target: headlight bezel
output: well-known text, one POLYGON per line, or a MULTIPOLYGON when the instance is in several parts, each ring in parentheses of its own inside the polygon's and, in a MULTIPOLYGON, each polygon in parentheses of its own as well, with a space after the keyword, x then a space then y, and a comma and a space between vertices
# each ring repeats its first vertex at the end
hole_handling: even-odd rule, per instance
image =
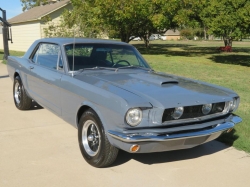
POLYGON ((128 125, 132 127, 138 126, 141 122, 143 118, 143 113, 141 108, 137 107, 135 108, 131 108, 127 111, 125 116, 125 120, 128 125), (138 115, 136 117, 132 114, 134 111, 134 115, 138 115), (133 118, 139 118, 137 119, 131 119, 133 118))
POLYGON ((210 103, 208 104, 204 104, 202 107, 202 111, 203 115, 207 115, 212 111, 213 105, 214 104, 210 103))
POLYGON ((181 118, 184 112, 184 107, 175 107, 173 112, 171 116, 174 120, 177 120, 181 118))
POLYGON ((237 110, 238 106, 239 106, 239 102, 240 98, 238 97, 234 97, 233 100, 229 101, 229 112, 231 113, 237 110))

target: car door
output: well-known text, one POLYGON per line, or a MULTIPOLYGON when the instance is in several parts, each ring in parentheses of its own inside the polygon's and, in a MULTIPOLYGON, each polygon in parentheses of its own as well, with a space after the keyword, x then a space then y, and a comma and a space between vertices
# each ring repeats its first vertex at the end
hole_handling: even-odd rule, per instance
POLYGON ((64 73, 63 68, 63 64, 60 46, 56 44, 46 43, 40 43, 37 47, 35 52, 31 55, 30 60, 30 73, 27 77, 27 84, 33 98, 35 100, 40 104, 58 115, 61 115, 61 91, 60 87, 61 83, 61 78, 64 73))

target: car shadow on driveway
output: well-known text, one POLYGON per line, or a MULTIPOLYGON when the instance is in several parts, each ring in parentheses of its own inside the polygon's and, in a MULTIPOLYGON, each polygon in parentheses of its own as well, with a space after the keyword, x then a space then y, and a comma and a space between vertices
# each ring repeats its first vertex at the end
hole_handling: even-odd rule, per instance
POLYGON ((215 153, 223 150, 229 147, 231 147, 215 140, 214 141, 189 149, 178 150, 174 151, 159 152, 155 153, 142 153, 134 154, 125 152, 120 150, 118 156, 116 160, 112 165, 111 167, 113 166, 117 166, 125 163, 132 159, 133 159, 144 164, 148 164, 149 165, 163 163, 168 162, 172 162, 184 160, 192 159, 215 153))
POLYGON ((38 110, 43 109, 43 107, 39 105, 36 101, 33 100, 32 103, 32 105, 30 109, 28 110, 38 110))
POLYGON ((8 75, 3 75, 5 76, 0 76, 0 80, 2 78, 8 78, 10 76, 8 75))

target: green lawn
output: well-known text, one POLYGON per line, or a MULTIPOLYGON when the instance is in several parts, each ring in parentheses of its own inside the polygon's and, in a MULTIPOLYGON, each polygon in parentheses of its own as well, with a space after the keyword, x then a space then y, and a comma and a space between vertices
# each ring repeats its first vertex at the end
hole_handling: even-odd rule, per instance
MULTIPOLYGON (((23 56, 24 54, 24 52, 14 51, 9 51, 11 56, 23 56)), ((6 62, 7 61, 3 60, 4 53, 4 52, 1 48, 0 50, 0 59, 1 61, 2 59, 4 64, 6 64, 6 62)))
POLYGON ((149 49, 144 48, 143 42, 131 42, 143 55, 144 57, 155 70, 192 78, 208 82, 227 87, 237 92, 240 96, 241 102, 236 114, 242 117, 243 122, 237 125, 234 131, 228 134, 223 135, 220 140, 239 149, 250 152, 250 42, 233 42, 233 52, 227 53, 220 53, 217 51, 218 47, 223 46, 223 41, 175 41, 152 41, 149 49))
MULTIPOLYGON (((142 53, 144 57, 155 70, 192 78, 212 83, 230 88, 238 93, 241 98, 241 102, 236 114, 242 117, 243 122, 236 126, 235 130, 228 134, 224 134, 220 139, 222 141, 239 149, 250 152, 250 94, 249 96, 250 88, 250 42, 233 42, 233 52, 227 53, 220 53, 217 51, 218 47, 223 46, 223 41, 152 41, 150 49, 145 49, 142 41, 136 42, 133 41, 132 43, 142 53)), ((25 53, 21 52, 11 51, 10 54, 13 55, 21 56, 25 53)), ((3 53, 0 49, 0 59, 2 59, 3 53)))

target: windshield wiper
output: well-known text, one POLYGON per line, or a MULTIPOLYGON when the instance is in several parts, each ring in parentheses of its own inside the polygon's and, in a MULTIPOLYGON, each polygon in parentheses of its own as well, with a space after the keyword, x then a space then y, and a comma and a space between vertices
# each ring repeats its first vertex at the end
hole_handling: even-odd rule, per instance
POLYGON ((153 69, 140 66, 134 66, 130 65, 132 66, 125 66, 116 68, 110 67, 100 67, 98 66, 90 68, 85 68, 77 70, 77 72, 81 73, 86 70, 111 70, 116 72, 120 69, 135 68, 141 69, 145 70, 149 72, 154 72, 154 71, 153 69))
POLYGON ((108 70, 114 70, 114 68, 105 67, 101 67, 97 66, 96 67, 88 68, 79 69, 78 72, 80 72, 80 73, 84 71, 85 70, 103 70, 101 69, 108 70))
POLYGON ((120 69, 134 68, 136 68, 146 70, 150 72, 154 72, 154 70, 153 69, 140 66, 135 66, 131 65, 129 66, 125 66, 116 68, 115 70, 116 72, 120 69))

